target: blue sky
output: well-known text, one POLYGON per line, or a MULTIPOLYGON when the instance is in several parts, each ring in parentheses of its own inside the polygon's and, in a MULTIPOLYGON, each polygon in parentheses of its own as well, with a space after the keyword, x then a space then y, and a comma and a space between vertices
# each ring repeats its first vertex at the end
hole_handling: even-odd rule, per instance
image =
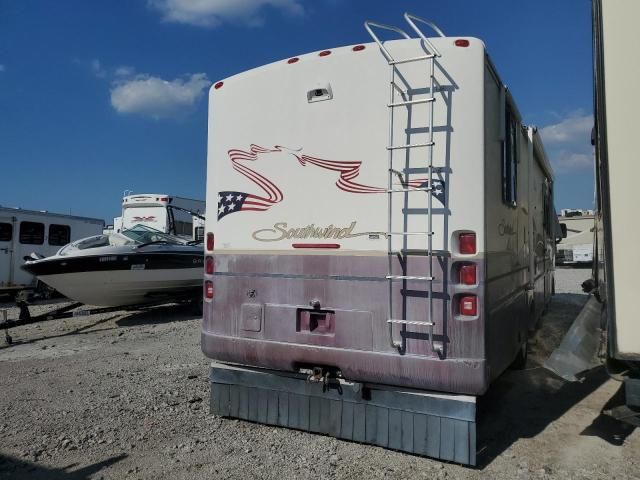
POLYGON ((539 126, 556 172, 556 208, 592 208, 593 182, 589 136, 592 123, 592 93, 590 0, 540 0, 534 3, 509 0, 386 1, 306 0, 132 0, 92 1, 0 0, 0 179, 0 204, 106 218, 108 224, 119 211, 123 189, 204 198, 206 162, 206 93, 209 85, 219 79, 282 58, 335 46, 370 41, 362 26, 365 18, 399 25, 404 10, 434 20, 447 34, 482 38, 503 80, 510 87, 526 123, 539 126))

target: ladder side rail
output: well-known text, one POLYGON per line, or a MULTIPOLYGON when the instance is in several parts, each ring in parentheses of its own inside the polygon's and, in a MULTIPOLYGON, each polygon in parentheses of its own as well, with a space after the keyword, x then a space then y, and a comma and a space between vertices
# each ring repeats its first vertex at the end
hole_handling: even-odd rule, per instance
MULTIPOLYGON (((430 345, 432 352, 435 351, 433 320, 433 283, 429 281, 428 288, 428 314, 430 345)), ((433 130, 435 101, 429 104, 428 118, 429 138, 428 143, 434 145, 434 134, 433 130)), ((433 235, 427 236, 428 250, 428 276, 433 278, 433 235)), ((430 190, 428 193, 428 231, 433 233, 433 194, 430 190)), ((433 188, 433 147, 428 149, 428 187, 433 188)), ((429 62, 430 95, 435 98, 434 91, 434 85, 435 61, 432 57, 429 62)))
POLYGON ((391 31, 395 32, 399 34, 406 39, 412 38, 403 30, 397 27, 392 26, 369 21, 365 21, 364 25, 366 30, 373 39, 380 49, 388 62, 393 62, 394 59, 387 49, 384 46, 380 39, 373 30, 373 28, 377 28, 391 31))
MULTIPOLYGON (((391 235, 387 235, 387 244, 388 250, 387 254, 388 262, 388 273, 387 277, 388 285, 388 318, 393 318, 393 292, 394 282, 390 277, 393 273, 393 258, 390 253, 392 250, 392 243, 393 239, 391 235)), ((387 198, 388 207, 387 232, 392 232, 393 184, 393 175, 389 171, 388 178, 388 187, 387 198)), ((393 145, 394 113, 395 108, 388 108, 388 145, 393 145)), ((389 103, 393 104, 395 95, 395 67, 391 65, 389 80, 389 103)), ((391 347, 396 349, 401 348, 401 343, 394 340, 393 327, 393 323, 388 323, 389 335, 389 339, 391 347)), ((388 166, 389 170, 393 170, 393 150, 388 148, 388 166)), ((391 58, 386 50, 379 41, 375 35, 367 28, 370 32, 378 44, 385 55, 391 58)))
POLYGON ((420 29, 414 22, 415 20, 428 26, 437 33, 441 38, 446 36, 440 28, 434 23, 430 21, 405 12, 404 17, 407 22, 410 26, 422 40, 433 51, 431 52, 438 56, 441 56, 439 50, 431 43, 420 29))

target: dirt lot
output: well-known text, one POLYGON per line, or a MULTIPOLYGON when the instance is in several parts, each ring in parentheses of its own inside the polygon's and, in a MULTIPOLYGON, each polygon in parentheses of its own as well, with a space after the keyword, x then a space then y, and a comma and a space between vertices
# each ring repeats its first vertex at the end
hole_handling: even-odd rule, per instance
POLYGON ((627 479, 640 479, 640 433, 599 414, 620 386, 598 368, 577 384, 566 383, 539 367, 587 299, 579 290, 579 283, 589 275, 587 270, 562 269, 557 272, 557 294, 541 329, 532 342, 527 370, 506 372, 480 401, 480 467, 473 469, 382 449, 300 432, 214 417, 208 413, 207 361, 199 351, 199 320, 177 307, 164 307, 143 313, 119 313, 52 321, 13 329, 14 346, 0 346, 0 479, 35 479, 42 478, 81 479, 89 478, 174 479, 219 478, 229 479, 354 478, 627 479))

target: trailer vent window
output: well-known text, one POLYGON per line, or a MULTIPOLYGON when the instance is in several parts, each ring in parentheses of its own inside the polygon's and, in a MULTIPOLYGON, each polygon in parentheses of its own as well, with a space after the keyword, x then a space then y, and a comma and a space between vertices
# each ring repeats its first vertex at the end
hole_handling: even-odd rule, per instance
POLYGON ((10 241, 12 240, 13 232, 13 227, 11 223, 0 223, 0 241, 10 241))
POLYGON ((49 233, 48 244, 54 246, 62 246, 66 245, 71 242, 70 237, 71 237, 70 226, 66 225, 51 224, 49 227, 49 233))
POLYGON ((44 244, 44 237, 45 229, 44 224, 41 223, 24 221, 20 223, 19 240, 21 244, 25 244, 40 245, 44 244))

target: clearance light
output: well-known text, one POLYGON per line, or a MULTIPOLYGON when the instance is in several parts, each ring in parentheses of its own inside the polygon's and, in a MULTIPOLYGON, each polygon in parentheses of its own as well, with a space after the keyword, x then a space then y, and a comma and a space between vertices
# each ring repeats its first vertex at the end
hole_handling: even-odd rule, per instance
POLYGON ((169 200, 169 198, 167 197, 163 197, 159 198, 159 201, 166 202, 170 201, 169 200))
POLYGON ((204 288, 205 298, 208 299, 213 299, 214 295, 214 291, 213 282, 209 280, 208 280, 204 282, 204 288))
POLYGON ((462 47, 468 47, 470 43, 469 40, 463 39, 458 39, 454 41, 455 46, 462 47))
POLYGON ((205 260, 205 273, 211 276, 214 272, 214 262, 213 257, 209 256, 207 256, 205 260))
POLYGON ((299 61, 299 58, 297 57, 291 57, 293 58, 288 59, 287 63, 290 64, 291 64, 295 63, 299 61))
POLYGON ((214 235, 212 232, 208 232, 206 238, 206 247, 207 251, 213 251, 214 249, 214 235))
POLYGON ((460 284, 467 285, 474 285, 477 283, 476 264, 468 264, 464 265, 460 268, 460 284))
POLYGON ((459 303, 459 311, 460 315, 467 316, 477 316, 477 296, 461 296, 459 303))
POLYGON ((224 82, 222 81, 217 82, 214 86, 214 89, 220 89, 224 84, 224 82))
POLYGON ((475 233, 459 233, 459 252, 462 254, 476 254, 476 237, 475 233))
POLYGON ((331 51, 330 50, 326 50, 319 53, 320 58, 321 57, 327 56, 331 54, 331 51))
POLYGON ((365 45, 357 45, 352 48, 353 51, 361 51, 365 49, 365 45))

